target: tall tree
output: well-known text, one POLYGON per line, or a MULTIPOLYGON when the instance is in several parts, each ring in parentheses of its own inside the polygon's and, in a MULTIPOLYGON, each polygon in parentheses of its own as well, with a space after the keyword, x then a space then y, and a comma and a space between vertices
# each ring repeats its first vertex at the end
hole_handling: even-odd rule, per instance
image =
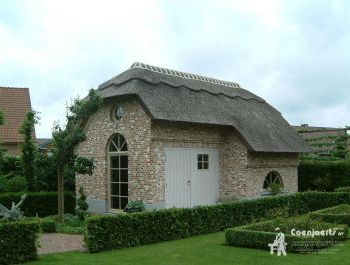
POLYGON ((38 117, 35 111, 28 112, 24 121, 21 127, 20 132, 24 138, 24 142, 21 147, 22 155, 21 157, 23 170, 23 174, 27 181, 29 191, 37 191, 37 182, 35 178, 35 170, 34 163, 35 157, 37 150, 37 146, 33 140, 34 130, 35 123, 36 125, 38 121, 38 117))
POLYGON ((97 112, 102 104, 102 98, 97 94, 95 90, 91 89, 87 98, 82 100, 76 98, 71 106, 67 107, 66 124, 63 129, 59 124, 54 125, 54 130, 52 134, 54 147, 53 154, 55 157, 57 163, 58 185, 58 217, 60 222, 63 222, 64 212, 64 173, 66 168, 71 165, 74 164, 77 173, 84 174, 92 174, 93 166, 93 160, 82 157, 78 157, 75 153, 75 148, 81 143, 86 140, 86 136, 83 130, 83 122, 87 120, 89 116, 97 112))
MULTIPOLYGON (((4 124, 5 122, 4 114, 2 110, 0 108, 0 126, 4 124)), ((1 161, 4 155, 4 151, 6 151, 2 148, 1 144, 2 146, 1 138, 0 140, 0 161, 1 161)))

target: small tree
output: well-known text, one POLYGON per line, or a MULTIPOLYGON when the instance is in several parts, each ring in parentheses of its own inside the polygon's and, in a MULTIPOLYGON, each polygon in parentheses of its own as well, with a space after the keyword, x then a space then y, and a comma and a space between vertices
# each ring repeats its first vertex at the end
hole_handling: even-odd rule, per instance
POLYGON ((37 149, 36 145, 32 138, 34 133, 34 127, 38 121, 38 117, 35 111, 28 112, 20 130, 20 132, 24 137, 24 142, 21 148, 22 153, 21 160, 22 160, 23 174, 27 181, 28 187, 28 191, 37 191, 37 183, 35 177, 35 164, 34 162, 37 149))
MULTIPOLYGON (((5 121, 4 114, 0 108, 0 126, 4 124, 5 121)), ((1 145, 2 145, 1 138, 0 140, 0 161, 1 161, 4 155, 4 150, 1 145)))
POLYGON ((63 128, 58 124, 54 125, 54 130, 52 134, 54 147, 53 154, 57 163, 58 185, 58 218, 60 222, 63 222, 64 212, 64 174, 66 167, 74 163, 77 173, 84 174, 92 174, 93 166, 93 161, 90 159, 79 157, 75 154, 75 148, 82 142, 87 139, 82 127, 83 122, 87 120, 89 116, 97 112, 102 104, 102 98, 97 94, 95 90, 91 89, 87 98, 82 100, 76 98, 71 106, 67 107, 66 124, 65 128, 63 128))

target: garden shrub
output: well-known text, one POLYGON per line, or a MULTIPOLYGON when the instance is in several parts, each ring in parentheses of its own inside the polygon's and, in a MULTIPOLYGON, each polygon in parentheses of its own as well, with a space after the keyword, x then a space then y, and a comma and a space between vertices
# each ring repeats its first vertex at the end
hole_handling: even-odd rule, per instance
POLYGON ((113 216, 94 216, 87 219, 85 239, 85 244, 90 252, 97 252, 105 250, 127 247, 137 246, 145 244, 182 238, 225 230, 225 229, 267 219, 273 215, 273 217, 283 216, 285 217, 308 213, 308 212, 344 203, 350 203, 350 193, 344 193, 307 192, 288 195, 279 195, 251 200, 246 200, 209 206, 200 206, 192 208, 178 209, 175 208, 129 214, 120 214, 113 216))
POLYGON ((326 231, 330 229, 335 229, 334 224, 315 221, 305 217, 301 218, 277 219, 226 229, 225 234, 226 242, 230 245, 238 247, 242 247, 262 249, 268 249, 268 244, 273 243, 276 237, 275 229, 278 227, 285 235, 285 241, 287 244, 287 252, 311 252, 312 250, 319 249, 331 246, 347 239, 348 229, 347 225, 337 225, 335 235, 329 235, 322 236, 318 235, 312 236, 301 236, 296 235, 294 230, 294 235, 292 235, 292 229, 296 229, 296 231, 326 231))
POLYGON ((350 226, 350 205, 348 204, 342 204, 337 206, 329 208, 323 209, 310 213, 310 218, 330 223, 342 224, 346 224, 350 226))
POLYGON ((56 222, 53 220, 46 219, 42 219, 38 222, 40 222, 40 227, 42 232, 45 233, 55 233, 56 231, 56 222))
POLYGON ((340 187, 335 189, 336 192, 350 192, 350 186, 346 186, 348 187, 340 187))
POLYGON ((9 264, 16 264, 21 263, 26 261, 35 260, 37 257, 37 243, 39 230, 39 226, 37 222, 29 221, 16 221, 14 222, 0 222, 0 264, 6 265, 9 264))
POLYGON ((337 188, 343 186, 350 186, 350 161, 303 161, 298 168, 298 185, 299 191, 313 190, 324 191, 333 191, 337 188))
POLYGON ((12 178, 11 178, 7 181, 6 188, 6 192, 22 192, 27 191, 27 182, 25 178, 25 177, 20 176, 16 176, 12 178))
MULTIPOLYGON (((25 216, 35 216, 37 215, 41 217, 57 214, 57 204, 58 200, 56 192, 37 192, 31 193, 29 192, 27 197, 21 208, 25 216)), ((5 193, 0 195, 0 203, 7 207, 11 207, 13 201, 19 201, 23 193, 5 193)), ((68 213, 75 213, 75 207, 76 203, 75 198, 73 193, 67 192, 65 195, 65 211, 68 213)))

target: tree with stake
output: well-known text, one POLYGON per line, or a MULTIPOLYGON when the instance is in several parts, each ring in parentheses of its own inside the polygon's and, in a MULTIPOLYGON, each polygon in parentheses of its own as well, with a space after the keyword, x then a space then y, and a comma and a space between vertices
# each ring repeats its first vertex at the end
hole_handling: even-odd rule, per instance
POLYGON ((65 168, 73 163, 75 166, 76 172, 82 174, 92 174, 93 167, 93 163, 92 159, 82 157, 78 157, 75 153, 75 148, 82 142, 86 140, 86 136, 83 130, 83 122, 87 120, 89 116, 90 116, 98 111, 102 104, 102 98, 97 94, 95 90, 91 89, 87 98, 82 100, 76 98, 71 106, 67 107, 66 124, 65 128, 63 128, 58 124, 54 125, 54 130, 52 134, 54 147, 53 154, 57 163, 58 185, 58 218, 60 222, 63 222, 64 214, 64 174, 65 168))
POLYGON ((37 149, 36 145, 32 138, 33 136, 35 123, 36 125, 38 121, 38 117, 35 111, 28 112, 20 130, 20 132, 24 137, 24 142, 21 148, 22 152, 22 156, 21 157, 23 169, 23 174, 27 181, 28 187, 28 191, 34 192, 37 191, 37 182, 35 178, 35 171, 34 164, 35 156, 37 149))

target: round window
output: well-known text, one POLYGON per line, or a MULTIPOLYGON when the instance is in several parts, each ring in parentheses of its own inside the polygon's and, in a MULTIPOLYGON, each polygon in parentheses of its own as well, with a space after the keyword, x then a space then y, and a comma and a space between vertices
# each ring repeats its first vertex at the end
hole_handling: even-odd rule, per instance
POLYGON ((118 106, 115 110, 115 118, 118 120, 120 120, 122 117, 124 113, 123 107, 122 106, 118 106))

